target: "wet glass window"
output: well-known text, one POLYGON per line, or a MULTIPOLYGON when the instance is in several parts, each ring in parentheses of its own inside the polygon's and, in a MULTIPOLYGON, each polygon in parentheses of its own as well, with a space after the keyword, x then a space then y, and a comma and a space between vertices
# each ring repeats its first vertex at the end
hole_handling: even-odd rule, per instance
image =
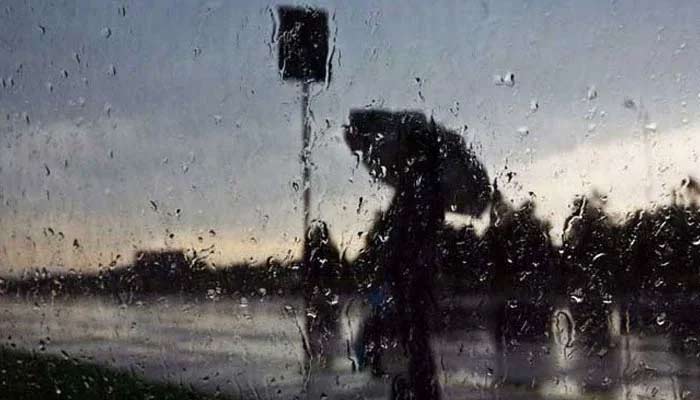
POLYGON ((700 95, 698 2, 618 1, 272 1, 0 0, 0 399, 558 399, 700 399, 700 171, 698 167, 700 95))

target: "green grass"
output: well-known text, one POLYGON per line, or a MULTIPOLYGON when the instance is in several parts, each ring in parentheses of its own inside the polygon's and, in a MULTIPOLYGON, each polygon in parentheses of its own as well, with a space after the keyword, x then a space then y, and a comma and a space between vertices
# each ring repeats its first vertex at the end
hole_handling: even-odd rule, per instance
MULTIPOLYGON (((117 399, 142 400, 233 400, 233 397, 202 394, 187 386, 172 384, 150 382, 135 373, 116 370, 66 356, 58 356, 11 349, 0 345, 0 400, 15 400, 28 399, 35 400, 64 399, 87 400, 117 399)), ((515 398, 525 398, 532 392, 525 386, 514 385, 506 388, 508 393, 515 398)), ((608 393, 579 395, 575 400, 607 400, 612 399, 608 393)), ((553 395, 550 400, 561 399, 553 395)), ((570 400, 570 397, 563 397, 562 400, 570 400)))
POLYGON ((32 353, 0 346, 0 399, 29 399, 33 400, 46 399, 74 399, 78 400, 107 399, 153 399, 181 400, 232 399, 228 397, 200 394, 189 387, 172 384, 152 383, 133 373, 121 371, 74 359, 74 358, 32 353))

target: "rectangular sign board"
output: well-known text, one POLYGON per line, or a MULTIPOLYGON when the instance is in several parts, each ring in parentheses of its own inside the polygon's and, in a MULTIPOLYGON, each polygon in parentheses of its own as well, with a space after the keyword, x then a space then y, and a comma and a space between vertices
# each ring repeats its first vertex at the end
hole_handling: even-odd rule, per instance
POLYGON ((328 49, 328 38, 329 34, 327 13, 325 11, 306 7, 280 6, 278 10, 280 25, 278 36, 279 48, 278 65, 284 80, 298 80, 306 82, 322 82, 326 80, 328 49))

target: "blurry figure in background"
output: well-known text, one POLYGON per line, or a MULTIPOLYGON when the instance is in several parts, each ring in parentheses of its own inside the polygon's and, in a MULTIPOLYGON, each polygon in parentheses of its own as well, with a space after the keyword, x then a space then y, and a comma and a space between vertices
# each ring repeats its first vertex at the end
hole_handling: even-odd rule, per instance
POLYGON ((558 284, 556 254, 549 236, 550 224, 535 217, 535 204, 530 200, 516 208, 504 199, 495 185, 491 209, 491 222, 484 236, 488 251, 488 261, 493 271, 492 285, 493 307, 493 330, 498 368, 497 384, 505 383, 530 386, 535 389, 551 377, 549 354, 550 330, 555 301, 555 289, 558 284))
POLYGON ((331 239, 327 225, 323 221, 313 220, 307 234, 304 251, 306 261, 303 267, 303 290, 306 312, 306 333, 308 341, 305 345, 307 360, 307 369, 310 361, 316 361, 321 368, 327 368, 338 333, 338 322, 341 310, 340 301, 340 287, 347 269, 341 257, 341 253, 331 239))
MULTIPOLYGON (((433 279, 439 259, 438 249, 439 231, 443 227, 445 210, 471 215, 481 215, 488 202, 490 187, 485 169, 465 145, 461 136, 438 125, 432 120, 428 121, 423 113, 411 111, 365 110, 352 110, 345 136, 346 142, 353 152, 360 153, 372 176, 396 189, 391 205, 379 221, 380 229, 375 229, 368 245, 376 248, 373 258, 364 262, 378 266, 383 272, 382 281, 390 293, 374 311, 370 324, 380 324, 369 328, 374 342, 365 346, 378 346, 377 337, 382 337, 382 324, 392 325, 408 359, 408 375, 405 379, 396 377, 392 386, 392 398, 439 399, 441 395, 437 378, 435 361, 430 344, 430 313, 437 311, 433 293, 433 279), (387 313, 393 317, 387 322, 387 313), (384 321, 376 322, 384 316, 384 321)), ((380 362, 372 361, 374 370, 380 362)))

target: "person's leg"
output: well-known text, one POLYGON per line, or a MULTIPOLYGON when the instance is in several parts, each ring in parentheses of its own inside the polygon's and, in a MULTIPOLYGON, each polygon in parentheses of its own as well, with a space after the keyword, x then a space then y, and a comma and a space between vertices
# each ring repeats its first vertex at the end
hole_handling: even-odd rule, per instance
POLYGON ((371 374, 376 377, 380 377, 384 375, 384 371, 382 363, 383 344, 385 335, 384 328, 386 324, 384 320, 385 316, 381 306, 374 308, 367 322, 363 337, 364 347, 364 354, 365 366, 370 368, 371 374))

